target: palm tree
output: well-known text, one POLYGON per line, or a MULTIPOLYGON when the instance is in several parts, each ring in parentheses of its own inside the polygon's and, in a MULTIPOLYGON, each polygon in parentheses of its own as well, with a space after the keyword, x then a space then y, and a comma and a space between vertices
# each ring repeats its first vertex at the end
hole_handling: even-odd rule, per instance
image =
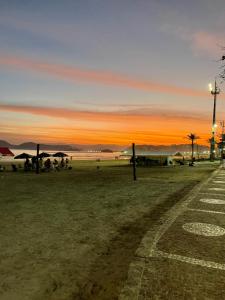
POLYGON ((191 147, 192 151, 191 160, 193 164, 194 156, 194 142, 196 139, 200 139, 199 138, 196 134, 192 133, 191 133, 187 135, 187 137, 190 141, 191 139, 191 147))

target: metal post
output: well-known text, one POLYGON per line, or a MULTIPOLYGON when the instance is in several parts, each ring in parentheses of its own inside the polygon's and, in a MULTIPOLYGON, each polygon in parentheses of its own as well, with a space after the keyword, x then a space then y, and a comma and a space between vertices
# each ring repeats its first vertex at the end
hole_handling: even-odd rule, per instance
POLYGON ((192 148, 192 155, 191 159, 192 165, 194 161, 194 139, 191 140, 192 144, 191 146, 192 148))
POLYGON ((37 156, 36 161, 36 174, 39 174, 39 152, 40 146, 41 145, 37 144, 37 154, 36 158, 37 156))
POLYGON ((132 143, 132 147, 133 157, 133 180, 136 181, 137 180, 136 175, 136 163, 135 148, 135 143, 132 143))
POLYGON ((196 142, 196 149, 198 160, 199 162, 200 157, 199 150, 199 146, 196 142))
POLYGON ((216 122, 216 104, 217 96, 220 92, 216 82, 215 80, 215 85, 214 90, 211 90, 211 94, 214 95, 214 101, 213 110, 213 114, 212 131, 211 145, 210 149, 210 160, 213 161, 214 161, 215 157, 215 138, 216 122))

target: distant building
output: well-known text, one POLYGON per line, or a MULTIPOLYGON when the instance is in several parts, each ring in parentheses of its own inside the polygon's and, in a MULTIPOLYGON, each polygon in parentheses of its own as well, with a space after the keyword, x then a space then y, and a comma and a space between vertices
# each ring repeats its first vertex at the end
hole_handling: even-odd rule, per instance
POLYGON ((12 156, 13 158, 14 154, 10 151, 10 149, 6 147, 0 147, 0 156, 12 156))

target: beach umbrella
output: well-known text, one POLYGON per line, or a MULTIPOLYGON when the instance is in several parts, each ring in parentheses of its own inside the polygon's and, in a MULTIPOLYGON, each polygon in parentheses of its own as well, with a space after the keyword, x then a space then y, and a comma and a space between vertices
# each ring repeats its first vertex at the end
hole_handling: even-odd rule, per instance
POLYGON ((49 153, 43 152, 39 154, 39 158, 46 158, 51 156, 49 153))
POLYGON ((174 156, 178 156, 183 157, 183 156, 180 152, 176 152, 174 155, 174 156))
POLYGON ((54 157, 59 157, 64 158, 62 157, 67 157, 68 155, 62 152, 58 152, 52 155, 54 157))
POLYGON ((14 159, 21 159, 32 158, 33 156, 27 153, 22 153, 14 157, 14 159))
POLYGON ((59 157, 64 158, 62 157, 67 157, 68 155, 62 152, 58 152, 52 155, 54 157, 59 157))

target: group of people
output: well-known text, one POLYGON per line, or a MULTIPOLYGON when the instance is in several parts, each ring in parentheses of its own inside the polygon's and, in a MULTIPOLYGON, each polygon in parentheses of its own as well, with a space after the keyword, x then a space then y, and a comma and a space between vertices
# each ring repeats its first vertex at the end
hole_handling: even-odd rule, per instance
POLYGON ((42 163, 42 166, 40 164, 40 168, 43 168, 44 165, 44 167, 45 170, 49 171, 51 170, 55 170, 59 171, 61 169, 67 169, 72 168, 69 165, 69 160, 67 157, 66 159, 62 158, 60 162, 56 159, 55 159, 52 161, 48 158, 44 163, 43 165, 43 160, 41 163, 42 163))
POLYGON ((34 155, 31 160, 28 158, 27 157, 24 163, 24 170, 27 171, 33 170, 36 169, 36 165, 37 161, 36 157, 34 155))
POLYGON ((69 169, 72 167, 70 166, 69 165, 69 160, 67 157, 66 159, 62 158, 60 162, 56 159, 55 158, 52 162, 49 158, 44 161, 42 157, 38 160, 37 161, 37 157, 32 157, 32 159, 26 158, 24 165, 24 170, 26 171, 35 170, 38 162, 40 170, 47 171, 55 170, 58 171, 61 169, 69 169))

